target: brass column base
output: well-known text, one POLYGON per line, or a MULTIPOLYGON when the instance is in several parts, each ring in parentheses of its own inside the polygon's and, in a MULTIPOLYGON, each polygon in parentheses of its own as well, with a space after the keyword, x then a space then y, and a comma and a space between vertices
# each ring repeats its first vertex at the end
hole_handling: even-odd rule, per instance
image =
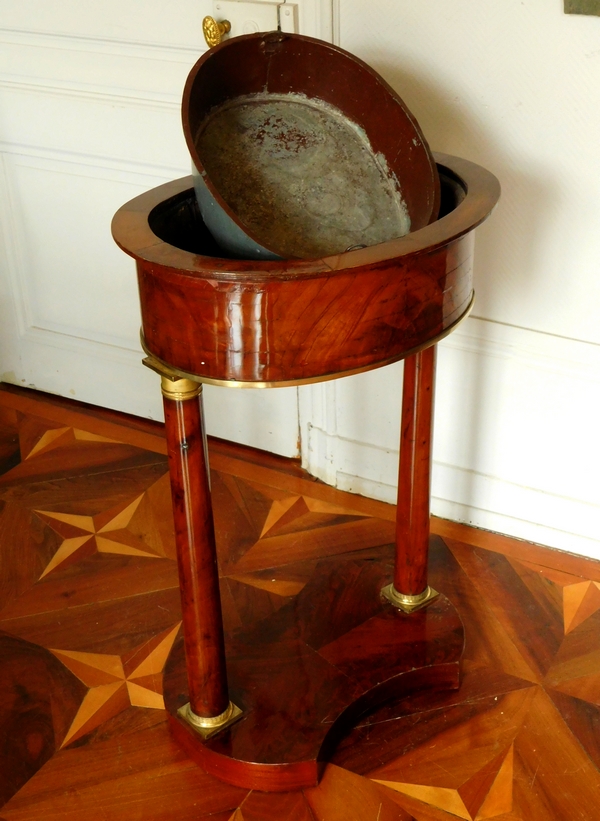
POLYGON ((409 614, 425 606, 438 596, 438 592, 428 585, 422 593, 416 595, 402 594, 395 589, 393 584, 389 584, 381 590, 381 596, 403 612, 409 614))
POLYGON ((209 739, 241 718, 243 714, 241 709, 231 702, 223 713, 214 717, 202 717, 195 714, 192 710, 189 702, 177 711, 178 716, 184 720, 196 732, 205 740, 209 739))

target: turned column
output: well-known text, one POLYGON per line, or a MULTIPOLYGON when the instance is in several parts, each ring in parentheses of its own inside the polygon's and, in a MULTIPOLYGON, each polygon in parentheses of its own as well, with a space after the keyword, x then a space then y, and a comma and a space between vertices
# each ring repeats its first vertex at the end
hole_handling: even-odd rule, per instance
POLYGON ((394 582, 383 590, 384 594, 393 604, 406 612, 410 612, 423 606, 438 594, 427 583, 430 522, 430 491, 436 346, 430 347, 405 359, 404 368, 399 471, 396 523, 396 540, 394 582))
POLYGON ((230 702, 228 694, 223 630, 214 527, 209 483, 201 398, 202 384, 190 380, 161 375, 175 530, 182 607, 183 627, 190 701, 180 713, 203 737, 208 737, 239 716, 240 711, 230 702))

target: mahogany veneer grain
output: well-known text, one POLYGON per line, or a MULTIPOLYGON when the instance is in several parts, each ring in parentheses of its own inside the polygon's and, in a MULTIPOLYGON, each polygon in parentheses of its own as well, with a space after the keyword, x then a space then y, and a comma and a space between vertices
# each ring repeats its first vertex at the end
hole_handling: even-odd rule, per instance
POLYGON ((219 716, 229 705, 216 549, 201 403, 198 397, 185 401, 176 401, 165 396, 164 405, 172 500, 182 605, 183 629, 188 667, 186 689, 192 711, 200 717, 219 716))
POLYGON ((403 388, 396 530, 396 558, 394 570, 394 588, 403 594, 416 595, 423 593, 427 586, 427 570, 430 528, 430 490, 433 423, 433 406, 435 382, 436 345, 405 359, 403 388))
POLYGON ((136 260, 145 346, 155 358, 180 371, 210 380, 287 384, 360 371, 400 359, 443 338, 468 312, 472 302, 473 230, 489 216, 500 195, 498 180, 488 171, 464 159, 435 154, 446 189, 446 211, 440 219, 406 236, 370 247, 317 260, 252 261, 220 258, 196 209, 191 176, 158 187, 125 204, 115 215, 111 229, 118 245, 136 260), (237 330, 232 336, 232 316, 237 330))
POLYGON ((175 717, 178 709, 188 701, 185 658, 182 644, 171 656, 165 670, 165 699, 174 733, 189 754, 209 772, 235 785, 282 792, 316 784, 338 738, 364 713, 392 697, 397 699, 416 690, 456 689, 459 683, 459 663, 463 647, 463 627, 453 606, 443 595, 424 610, 407 617, 378 595, 393 573, 392 552, 384 547, 353 559, 349 554, 316 563, 309 579, 292 601, 249 627, 235 627, 227 636, 228 676, 232 700, 245 711, 242 719, 202 745, 186 723, 175 717))

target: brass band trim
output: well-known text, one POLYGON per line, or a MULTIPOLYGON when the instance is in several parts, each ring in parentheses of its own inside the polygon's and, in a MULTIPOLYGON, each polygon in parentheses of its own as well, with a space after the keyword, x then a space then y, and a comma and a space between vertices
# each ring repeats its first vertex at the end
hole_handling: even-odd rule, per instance
POLYGON ((178 716, 191 726, 194 730, 202 736, 205 740, 215 735, 223 729, 229 726, 242 717, 242 710, 230 701, 226 709, 220 715, 213 717, 205 717, 199 716, 192 711, 191 706, 189 702, 182 707, 177 712, 178 716))
POLYGON ((142 330, 140 334, 141 345, 147 357, 142 363, 161 374, 169 374, 175 377, 204 383, 210 385, 242 389, 249 388, 265 389, 270 388, 298 386, 317 383, 365 372, 394 363, 417 353, 439 342, 455 330, 462 321, 466 319, 472 310, 475 297, 474 292, 470 302, 464 313, 453 323, 438 335, 422 344, 406 351, 400 355, 381 360, 359 368, 292 380, 263 381, 240 381, 214 378, 185 371, 173 367, 157 357, 148 349, 142 330))
POLYGON ((396 607, 406 613, 410 613, 423 607, 439 595, 439 593, 428 585, 422 593, 413 595, 409 594, 403 594, 397 591, 392 583, 382 589, 381 594, 384 598, 396 607))

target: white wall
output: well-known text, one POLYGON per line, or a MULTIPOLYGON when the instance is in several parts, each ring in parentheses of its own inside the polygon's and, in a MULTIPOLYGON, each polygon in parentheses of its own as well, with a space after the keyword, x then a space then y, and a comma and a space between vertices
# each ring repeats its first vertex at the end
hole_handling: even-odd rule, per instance
MULTIPOLYGON (((492 217, 477 233, 475 261, 476 305, 471 319, 440 345, 433 475, 433 513, 600 559, 600 18, 563 15, 562 0, 430 0, 424 3, 405 0, 338 0, 338 42, 374 66, 394 86, 417 117, 433 149, 464 156, 489 168, 502 181, 503 199, 492 217)), ((337 383, 302 390, 301 410, 305 462, 314 473, 343 488, 393 501, 397 466, 401 364, 337 383)))

